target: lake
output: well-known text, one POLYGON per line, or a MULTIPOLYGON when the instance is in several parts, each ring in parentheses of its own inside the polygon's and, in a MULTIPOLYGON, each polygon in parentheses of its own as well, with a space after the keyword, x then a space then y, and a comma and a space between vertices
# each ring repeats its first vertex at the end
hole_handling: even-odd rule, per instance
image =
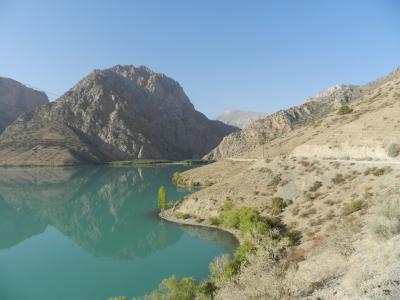
POLYGON ((176 200, 191 192, 177 188, 170 183, 173 172, 185 170, 184 166, 147 167, 141 168, 127 167, 86 166, 62 168, 0 168, 0 300, 78 300, 107 299, 112 296, 125 295, 129 298, 140 296, 156 288, 161 280, 172 275, 179 277, 192 276, 199 280, 208 276, 208 264, 216 256, 226 253, 231 254, 237 245, 235 239, 229 234, 221 231, 199 227, 177 225, 159 219, 157 215, 157 194, 159 186, 164 185, 167 193, 168 200, 176 200))

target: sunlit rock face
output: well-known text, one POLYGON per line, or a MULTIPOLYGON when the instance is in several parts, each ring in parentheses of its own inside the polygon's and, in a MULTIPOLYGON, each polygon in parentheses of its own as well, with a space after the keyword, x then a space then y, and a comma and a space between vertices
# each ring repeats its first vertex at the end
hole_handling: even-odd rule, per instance
POLYGON ((0 165, 71 165, 89 162, 101 162, 113 160, 145 158, 152 159, 184 159, 201 157, 217 145, 225 135, 237 130, 237 128, 207 118, 195 109, 179 84, 164 74, 156 73, 146 67, 124 66, 118 65, 109 69, 94 71, 82 80, 56 101, 42 107, 35 112, 24 114, 8 127, 0 137, 0 165))

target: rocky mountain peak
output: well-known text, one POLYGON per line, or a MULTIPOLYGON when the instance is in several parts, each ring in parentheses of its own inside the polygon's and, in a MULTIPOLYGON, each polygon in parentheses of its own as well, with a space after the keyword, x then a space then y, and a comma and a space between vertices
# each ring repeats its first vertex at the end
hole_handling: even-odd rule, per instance
POLYGON ((321 101, 325 103, 333 105, 336 108, 342 105, 346 104, 350 101, 360 96, 361 92, 361 88, 356 85, 352 85, 338 84, 331 87, 324 89, 320 91, 313 97, 307 99, 306 102, 315 101, 321 101))
POLYGON ((341 92, 347 89, 352 86, 341 84, 336 84, 336 85, 329 87, 318 92, 313 98, 319 98, 329 96, 335 93, 341 92))
MULTIPOLYGON (((208 120, 204 115, 195 110, 179 83, 163 74, 155 72, 145 67, 125 66, 118 65, 108 69, 93 71, 57 100, 30 114, 26 114, 11 125, 0 137, 0 152, 7 151, 9 157, 0 159, 0 163, 16 163, 13 157, 28 157, 31 164, 65 164, 74 164, 86 162, 100 162, 114 160, 143 158, 150 159, 175 159, 198 158, 205 154, 218 144, 222 137, 238 129, 216 121, 208 120), (38 150, 34 150, 34 157, 30 154, 33 148, 38 150), (10 151, 11 146, 14 150, 10 151)), ((23 159, 17 164, 26 164, 27 160, 23 159)))

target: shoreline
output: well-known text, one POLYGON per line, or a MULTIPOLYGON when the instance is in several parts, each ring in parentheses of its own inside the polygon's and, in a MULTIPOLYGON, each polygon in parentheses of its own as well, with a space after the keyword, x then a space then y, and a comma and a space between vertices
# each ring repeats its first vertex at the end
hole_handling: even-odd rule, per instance
POLYGON ((129 160, 121 161, 97 162, 87 162, 67 164, 0 164, 0 168, 22 168, 45 167, 71 167, 94 166, 100 166, 123 167, 153 167, 174 165, 193 166, 201 166, 209 164, 215 161, 201 160, 196 160, 192 159, 179 161, 167 160, 156 160, 151 159, 147 160, 129 160))
POLYGON ((221 227, 214 225, 213 225, 202 223, 197 222, 192 219, 179 219, 172 214, 171 213, 167 214, 165 213, 166 211, 162 212, 161 211, 158 215, 162 220, 184 226, 196 226, 208 228, 217 229, 228 233, 232 235, 238 243, 240 246, 243 242, 243 239, 241 238, 240 233, 238 230, 221 227))

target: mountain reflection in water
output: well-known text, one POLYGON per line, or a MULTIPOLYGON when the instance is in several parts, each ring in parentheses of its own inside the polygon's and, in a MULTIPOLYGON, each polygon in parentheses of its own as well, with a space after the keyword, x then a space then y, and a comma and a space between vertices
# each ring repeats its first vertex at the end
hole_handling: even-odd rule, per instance
POLYGON ((170 178, 164 178, 169 172, 162 172, 162 168, 123 168, 101 167, 80 167, 78 168, 0 168, 0 249, 9 248, 32 236, 42 233, 50 225, 54 227, 77 243, 82 248, 97 256, 106 256, 118 259, 130 259, 136 257, 144 257, 159 249, 164 248, 178 240, 183 233, 176 225, 166 231, 164 222, 155 222, 151 218, 156 218, 156 194, 158 187, 170 178), (149 205, 148 201, 155 202, 149 205))

